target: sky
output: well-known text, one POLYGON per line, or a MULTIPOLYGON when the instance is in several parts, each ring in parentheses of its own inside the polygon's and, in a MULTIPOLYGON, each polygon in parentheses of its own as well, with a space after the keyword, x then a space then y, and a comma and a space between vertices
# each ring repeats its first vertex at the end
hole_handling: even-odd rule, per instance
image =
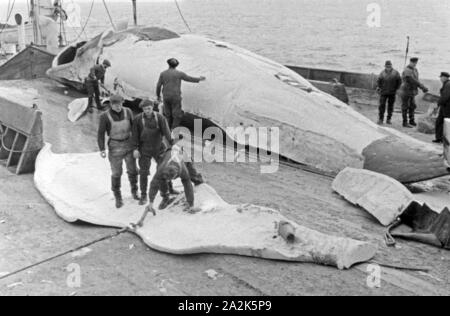
MULTIPOLYGON (((139 2, 169 2, 174 0, 136 0, 139 2)), ((132 0, 105 0, 108 2, 129 2, 132 0)), ((93 0, 74 0, 74 2, 90 2, 93 0)), ((26 3, 27 0, 16 0, 16 3, 26 3)), ((0 0, 1 3, 5 2, 6 6, 8 1, 9 0, 0 0)), ((181 2, 184 0, 178 0, 181 2)))

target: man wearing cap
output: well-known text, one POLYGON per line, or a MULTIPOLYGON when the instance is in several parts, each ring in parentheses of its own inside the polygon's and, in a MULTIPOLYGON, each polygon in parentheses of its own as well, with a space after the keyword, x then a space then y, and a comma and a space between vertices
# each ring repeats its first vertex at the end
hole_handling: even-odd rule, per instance
POLYGON ((122 208, 123 202, 121 191, 121 179, 123 172, 123 163, 125 160, 129 180, 130 182, 132 196, 135 200, 139 200, 138 193, 137 180, 138 172, 135 158, 133 156, 132 132, 133 114, 130 109, 123 107, 123 97, 116 95, 110 97, 111 105, 111 109, 100 116, 100 123, 98 133, 98 145, 100 149, 102 158, 106 158, 105 143, 105 134, 109 135, 108 145, 109 153, 108 157, 111 165, 112 175, 111 179, 112 189, 116 202, 116 208, 122 208))
POLYGON ((384 121, 384 117, 386 109, 386 102, 388 103, 387 116, 387 124, 392 124, 391 121, 394 109, 394 105, 396 100, 396 94, 402 83, 401 77, 398 71, 394 69, 391 61, 386 61, 385 66, 385 70, 382 71, 378 78, 377 83, 377 90, 380 95, 379 117, 378 124, 382 125, 384 121))
MULTIPOLYGON (((148 100, 143 100, 139 107, 144 111, 134 119, 132 137, 134 149, 134 158, 139 160, 140 189, 141 191, 140 205, 146 205, 147 199, 148 177, 150 173, 151 162, 153 158, 157 164, 159 164, 161 156, 173 143, 170 130, 167 121, 164 116, 154 111, 154 109, 159 103, 148 100)), ((163 202, 169 199, 168 194, 179 194, 173 188, 171 181, 169 184, 169 190, 165 196, 163 196, 163 202)))
POLYGON ((181 81, 196 83, 207 80, 203 76, 198 78, 189 76, 183 72, 177 70, 179 63, 177 59, 173 58, 167 61, 169 69, 161 73, 157 86, 157 90, 156 92, 159 102, 161 102, 161 91, 164 99, 164 113, 172 130, 180 126, 184 114, 182 108, 182 104, 181 81))
MULTIPOLYGON (((204 182, 202 175, 198 173, 189 157, 188 157, 179 146, 174 145, 171 149, 167 150, 163 155, 158 166, 158 169, 151 183, 149 196, 150 202, 149 209, 153 209, 153 204, 158 190, 160 190, 162 197, 167 196, 168 188, 168 183, 173 180, 180 178, 184 188, 186 199, 188 204, 185 211, 192 211, 194 207, 194 191, 192 183, 196 186, 203 184, 204 182)), ((159 208, 163 209, 169 205, 163 200, 159 208)))
POLYGON ((90 69, 90 72, 88 76, 85 80, 85 84, 88 94, 89 101, 88 106, 88 111, 92 113, 94 99, 98 110, 102 109, 100 98, 99 81, 102 85, 104 84, 106 71, 111 65, 110 61, 104 60, 101 65, 96 65, 90 69))
POLYGON ((418 59, 415 57, 410 59, 410 63, 405 69, 402 75, 402 80, 403 82, 400 90, 401 92, 402 106, 403 126, 409 128, 413 126, 418 126, 415 122, 415 110, 417 107, 415 102, 415 98, 418 94, 419 87, 424 93, 428 93, 428 89, 419 81, 419 74, 417 69, 418 59), (409 125, 408 122, 408 115, 409 117, 409 125))
POLYGON ((439 108, 439 114, 436 123, 436 139, 432 142, 438 143, 442 143, 444 138, 444 122, 446 118, 450 118, 450 74, 447 72, 441 72, 440 79, 443 85, 440 91, 440 98, 438 102, 439 108))

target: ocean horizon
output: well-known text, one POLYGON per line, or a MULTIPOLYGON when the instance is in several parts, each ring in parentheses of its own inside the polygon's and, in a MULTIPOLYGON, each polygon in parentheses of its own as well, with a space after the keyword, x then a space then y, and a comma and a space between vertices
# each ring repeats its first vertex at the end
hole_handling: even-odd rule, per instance
MULTIPOLYGON (((368 22, 372 0, 184 0, 179 2, 183 14, 193 33, 232 43, 284 64, 369 73, 377 73, 381 71, 386 60, 391 60, 397 70, 402 70, 405 62, 407 36, 411 37, 409 55, 420 57, 419 70, 422 77, 435 79, 441 71, 450 71, 450 44, 444 36, 450 31, 450 2, 435 0, 418 0, 412 3, 405 0, 384 0, 376 2, 380 10, 380 27, 369 27, 368 22)), ((142 2, 138 1, 138 25, 160 26, 182 34, 189 32, 178 11, 174 1, 150 2, 142 2)), ((95 35, 112 26, 102 2, 95 0, 91 17, 81 38, 86 39, 95 35)), ((128 20, 132 26, 131 1, 122 2, 106 1, 114 21, 128 20)), ((81 9, 81 24, 85 24, 91 5, 91 0, 79 2, 81 9)), ((0 10, 0 21, 5 22, 7 1, 1 1, 0 10)), ((15 9, 23 14, 27 12, 26 3, 17 3, 15 9)), ((65 4, 73 1, 65 0, 65 4)))

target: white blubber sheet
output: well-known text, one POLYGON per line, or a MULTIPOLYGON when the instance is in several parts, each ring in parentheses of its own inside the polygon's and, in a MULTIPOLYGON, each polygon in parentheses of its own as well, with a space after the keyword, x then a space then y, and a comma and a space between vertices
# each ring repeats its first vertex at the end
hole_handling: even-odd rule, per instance
POLYGON ((68 105, 68 117, 69 121, 73 123, 80 119, 83 114, 87 111, 89 103, 88 98, 79 98, 81 99, 76 99, 68 105))
MULTIPOLYGON (((158 211, 156 216, 149 214, 144 223, 136 232, 148 246, 157 250, 178 255, 202 253, 232 254, 279 260, 315 263, 334 266, 340 269, 349 268, 356 263, 368 261, 376 254, 376 246, 351 239, 326 235, 299 225, 291 221, 275 210, 253 205, 231 205, 224 201, 211 186, 205 184, 195 188, 195 206, 202 211, 194 214, 184 212, 185 195, 181 195, 166 210, 158 211), (289 243, 278 233, 280 222, 286 222, 293 226, 296 240, 289 243)), ((68 222, 82 221, 98 225, 123 228, 139 221, 144 208, 131 198, 128 182, 124 174, 122 191, 125 205, 121 210, 115 210, 113 196, 110 190, 110 176, 109 161, 101 158, 99 153, 85 154, 64 154, 58 155, 51 152, 51 145, 47 144, 37 159, 35 177, 35 184, 46 200, 54 207, 57 214, 68 222)), ((180 182, 175 182, 175 188, 182 189, 180 182)), ((161 201, 159 196, 156 205, 161 201)))

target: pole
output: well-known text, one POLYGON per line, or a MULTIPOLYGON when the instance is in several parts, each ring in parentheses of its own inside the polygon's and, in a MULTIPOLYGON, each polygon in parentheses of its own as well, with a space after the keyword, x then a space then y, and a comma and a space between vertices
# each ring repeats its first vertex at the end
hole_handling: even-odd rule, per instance
POLYGON ((138 25, 137 20, 137 3, 136 3, 137 1, 136 0, 132 0, 133 7, 133 11, 134 25, 136 26, 138 25))
POLYGON ((406 49, 405 60, 404 67, 406 67, 407 63, 408 53, 409 55, 410 38, 411 37, 407 36, 407 44, 406 49))

